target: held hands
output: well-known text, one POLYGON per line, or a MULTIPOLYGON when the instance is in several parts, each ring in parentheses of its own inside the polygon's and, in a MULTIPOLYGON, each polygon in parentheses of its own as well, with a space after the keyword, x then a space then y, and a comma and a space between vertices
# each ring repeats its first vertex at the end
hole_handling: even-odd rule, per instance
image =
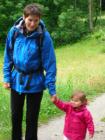
POLYGON ((4 83, 3 87, 6 89, 9 89, 10 87, 10 83, 4 83))
POLYGON ((57 98, 56 94, 51 96, 51 100, 54 104, 55 100, 56 102, 58 98, 57 98))

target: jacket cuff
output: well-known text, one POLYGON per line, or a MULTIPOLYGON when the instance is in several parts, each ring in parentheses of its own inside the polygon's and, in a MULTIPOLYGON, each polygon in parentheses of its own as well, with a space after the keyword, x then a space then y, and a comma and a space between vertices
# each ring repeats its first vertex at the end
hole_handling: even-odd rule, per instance
POLYGON ((10 83, 10 78, 8 77, 9 78, 4 78, 3 81, 5 83, 10 83))
POLYGON ((56 94, 56 91, 55 86, 51 87, 50 86, 48 87, 50 95, 52 96, 56 94))

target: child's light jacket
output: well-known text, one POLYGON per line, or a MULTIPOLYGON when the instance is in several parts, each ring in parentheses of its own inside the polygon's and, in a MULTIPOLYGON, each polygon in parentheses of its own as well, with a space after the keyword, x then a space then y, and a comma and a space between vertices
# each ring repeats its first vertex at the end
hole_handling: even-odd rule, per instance
POLYGON ((87 128, 89 132, 89 134, 93 135, 94 133, 94 125, 92 117, 90 113, 87 109, 85 105, 80 107, 77 109, 72 107, 71 103, 63 102, 62 101, 58 99, 55 103, 54 101, 54 103, 57 107, 65 112, 66 112, 65 119, 64 131, 64 135, 71 140, 83 140, 85 139, 87 128))

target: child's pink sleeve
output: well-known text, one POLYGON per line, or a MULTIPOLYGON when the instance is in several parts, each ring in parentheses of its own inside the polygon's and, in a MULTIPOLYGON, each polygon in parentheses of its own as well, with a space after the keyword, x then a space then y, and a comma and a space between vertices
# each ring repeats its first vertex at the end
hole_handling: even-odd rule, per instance
POLYGON ((93 119, 91 113, 87 110, 85 113, 85 119, 87 126, 87 128, 89 132, 89 134, 94 135, 94 124, 93 119))
POLYGON ((54 103, 59 109, 65 112, 67 112, 70 107, 70 104, 66 102, 64 102, 59 99, 57 99, 54 103))

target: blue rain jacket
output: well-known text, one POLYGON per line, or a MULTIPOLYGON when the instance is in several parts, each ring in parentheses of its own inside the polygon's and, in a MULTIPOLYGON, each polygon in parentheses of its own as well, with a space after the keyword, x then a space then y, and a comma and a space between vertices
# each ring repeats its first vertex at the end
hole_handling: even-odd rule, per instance
MULTIPOLYGON (((37 37, 43 32, 37 30, 31 33, 30 35, 26 36, 23 34, 22 23, 24 22, 23 19, 24 18, 20 18, 10 30, 7 37, 5 50, 4 55, 4 65, 3 69, 4 75, 4 82, 6 82, 10 83, 12 89, 13 89, 20 93, 36 93, 41 91, 45 89, 46 88, 48 88, 50 94, 52 95, 56 94, 56 88, 55 84, 56 80, 56 60, 53 45, 53 43, 49 33, 47 30, 44 31, 43 40, 41 48, 41 53, 40 55, 39 48, 37 41, 37 37), (29 84, 30 84, 30 88, 27 90, 25 89, 26 85, 29 78, 29 75, 27 74, 22 76, 22 78, 23 84, 20 84, 20 74, 18 70, 14 68, 14 66, 23 71, 27 73, 27 72, 34 71, 32 74, 32 77, 29 84), (13 52, 11 48, 12 46, 12 39, 13 33, 14 31, 18 32, 18 35, 15 40, 14 45, 14 49, 13 52), (41 68, 44 70, 37 70, 41 68)), ((42 28, 45 28, 45 26, 42 20, 41 19, 39 24, 40 24, 42 28)))

